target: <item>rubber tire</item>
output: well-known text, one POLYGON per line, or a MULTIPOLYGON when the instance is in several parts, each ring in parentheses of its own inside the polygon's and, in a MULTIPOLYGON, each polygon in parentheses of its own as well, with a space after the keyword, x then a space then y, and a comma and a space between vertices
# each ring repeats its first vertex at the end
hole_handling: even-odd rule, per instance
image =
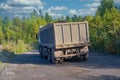
POLYGON ((58 64, 59 61, 54 58, 56 57, 51 56, 51 62, 54 64, 58 64))
POLYGON ((83 55, 83 61, 87 61, 88 59, 88 54, 84 54, 86 55, 83 55))
POLYGON ((39 45, 39 52, 41 58, 42 56, 42 49, 39 45))
POLYGON ((65 60, 61 58, 59 61, 59 62, 61 65, 64 61, 65 60))
POLYGON ((48 61, 51 61, 51 55, 49 49, 48 52, 48 56, 47 57, 48 61))

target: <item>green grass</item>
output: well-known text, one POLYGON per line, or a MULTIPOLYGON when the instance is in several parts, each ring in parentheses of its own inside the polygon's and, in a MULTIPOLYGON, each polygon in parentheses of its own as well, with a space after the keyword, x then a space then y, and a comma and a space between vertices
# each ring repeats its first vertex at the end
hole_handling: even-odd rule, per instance
POLYGON ((10 53, 11 54, 20 54, 26 51, 32 50, 33 48, 33 46, 29 44, 25 44, 24 41, 20 40, 19 39, 17 43, 10 42, 6 43, 3 44, 3 51, 6 52, 10 53))
POLYGON ((5 67, 5 65, 6 67, 8 63, 1 62, 3 61, 7 60, 6 59, 1 51, 0 52, 0 71, 4 69, 5 67))
POLYGON ((3 68, 3 64, 0 60, 0 72, 3 68))

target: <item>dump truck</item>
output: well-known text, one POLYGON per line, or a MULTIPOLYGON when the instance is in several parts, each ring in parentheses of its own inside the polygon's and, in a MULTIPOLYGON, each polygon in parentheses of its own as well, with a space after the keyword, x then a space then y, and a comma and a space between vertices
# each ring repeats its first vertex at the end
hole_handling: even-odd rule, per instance
POLYGON ((85 62, 88 58, 88 51, 89 53, 88 47, 90 42, 89 37, 89 31, 88 22, 86 21, 84 22, 70 22, 64 23, 66 22, 60 23, 55 23, 49 24, 45 26, 41 27, 38 33, 38 37, 39 49, 40 55, 42 58, 46 58, 53 63, 62 63, 64 60, 65 59, 77 58, 78 59, 82 58, 85 62))

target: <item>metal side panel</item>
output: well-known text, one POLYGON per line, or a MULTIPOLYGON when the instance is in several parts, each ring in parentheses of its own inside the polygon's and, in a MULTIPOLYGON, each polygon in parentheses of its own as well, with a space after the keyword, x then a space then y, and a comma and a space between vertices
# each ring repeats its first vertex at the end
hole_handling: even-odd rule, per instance
POLYGON ((72 35, 71 37, 71 31, 70 26, 71 28, 71 24, 64 24, 63 26, 63 30, 64 40, 64 44, 70 44, 71 43, 71 39, 72 35))
POLYGON ((82 43, 82 45, 86 43, 89 43, 89 33, 88 26, 88 22, 72 22, 68 23, 54 23, 54 28, 55 42, 55 46, 57 47, 61 46, 61 48, 65 46, 67 47, 72 46, 76 46, 76 44, 79 44, 79 47, 82 43))
POLYGON ((80 36, 81 42, 88 42, 88 36, 87 31, 87 27, 86 23, 81 23, 80 26, 80 36))
POLYGON ((87 41, 90 42, 89 31, 89 26, 87 22, 86 24, 87 30, 86 34, 87 32, 87 41))
POLYGON ((63 26, 60 24, 56 25, 54 27, 55 40, 55 43, 58 44, 63 44, 64 43, 63 32, 63 28, 62 30, 63 26))
POLYGON ((50 45, 53 46, 55 45, 55 40, 54 39, 55 37, 54 36, 53 25, 47 25, 47 27, 43 27, 40 32, 40 37, 41 41, 40 39, 42 45, 49 46, 50 48, 50 45))
POLYGON ((72 24, 71 30, 72 34, 72 42, 75 43, 79 43, 80 42, 79 37, 79 29, 78 31, 79 24, 72 24))

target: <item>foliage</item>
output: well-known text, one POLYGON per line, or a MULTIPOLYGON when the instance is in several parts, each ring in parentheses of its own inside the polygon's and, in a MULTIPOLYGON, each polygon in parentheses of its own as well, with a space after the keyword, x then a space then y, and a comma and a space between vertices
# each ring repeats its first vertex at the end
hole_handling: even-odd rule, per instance
POLYGON ((62 17, 64 16, 55 19, 53 18, 47 13, 43 16, 42 14, 42 17, 38 15, 36 11, 34 11, 32 12, 30 17, 24 17, 21 19, 18 17, 13 18, 15 19, 11 19, 7 17, 3 18, 0 18, 0 44, 6 44, 5 46, 5 50, 6 48, 10 51, 12 50, 17 53, 20 53, 24 51, 34 48, 29 46, 35 46, 31 44, 38 42, 37 41, 36 38, 39 28, 39 26, 42 26, 51 23, 60 21, 73 22, 83 21, 87 21, 89 22, 90 36, 91 48, 97 51, 103 51, 111 53, 120 53, 120 48, 119 50, 120 44, 120 12, 115 8, 114 8, 113 4, 113 0, 101 0, 101 4, 98 8, 95 16, 84 16, 86 17, 78 16, 77 15, 62 17))
POLYGON ((120 12, 115 8, 114 8, 113 4, 113 0, 101 0, 101 5, 98 9, 95 16, 94 15, 93 20, 90 16, 84 19, 89 21, 90 31, 90 33, 91 45, 92 43, 91 47, 96 50, 99 51, 103 51, 111 53, 120 53, 119 46, 120 48, 120 12))
POLYGON ((14 17, 16 18, 11 19, 7 17, 4 18, 0 17, 0 44, 4 45, 4 49, 8 50, 10 52, 20 53, 24 51, 26 51, 26 47, 28 49, 32 49, 32 47, 30 47, 31 45, 32 44, 36 42, 37 42, 36 37, 37 34, 39 29, 39 26, 47 24, 46 23, 45 18, 43 17, 41 18, 34 10, 33 14, 32 12, 30 17, 24 17, 21 19, 18 17, 14 17))
POLYGON ((3 52, 7 52, 11 54, 15 54, 22 53, 29 50, 33 49, 32 45, 28 44, 26 44, 22 41, 24 40, 18 40, 17 43, 10 42, 6 43, 3 44, 3 52), (8 43, 9 43, 9 44, 8 45, 8 43))
POLYGON ((52 23, 53 20, 51 16, 47 13, 45 15, 45 21, 48 23, 46 24, 52 23))
POLYGON ((46 23, 46 22, 44 18, 42 18, 39 16, 35 14, 31 14, 31 17, 25 18, 24 16, 23 19, 21 19, 18 17, 12 18, 14 19, 9 19, 8 17, 2 18, 4 19, 0 18, 0 42, 2 45, 2 42, 11 42, 9 41, 17 43, 18 40, 22 40, 26 43, 25 44, 33 43, 36 42, 36 36, 38 32, 39 28, 39 26, 47 24, 46 23))
POLYGON ((19 40, 18 41, 15 47, 14 48, 14 52, 17 53, 24 53, 22 52, 26 51, 26 46, 23 41, 19 40))
POLYGON ((114 2, 113 0, 101 0, 101 4, 98 8, 97 13, 98 14, 101 16, 103 16, 106 10, 107 8, 107 10, 111 10, 112 6, 113 8, 114 2))

